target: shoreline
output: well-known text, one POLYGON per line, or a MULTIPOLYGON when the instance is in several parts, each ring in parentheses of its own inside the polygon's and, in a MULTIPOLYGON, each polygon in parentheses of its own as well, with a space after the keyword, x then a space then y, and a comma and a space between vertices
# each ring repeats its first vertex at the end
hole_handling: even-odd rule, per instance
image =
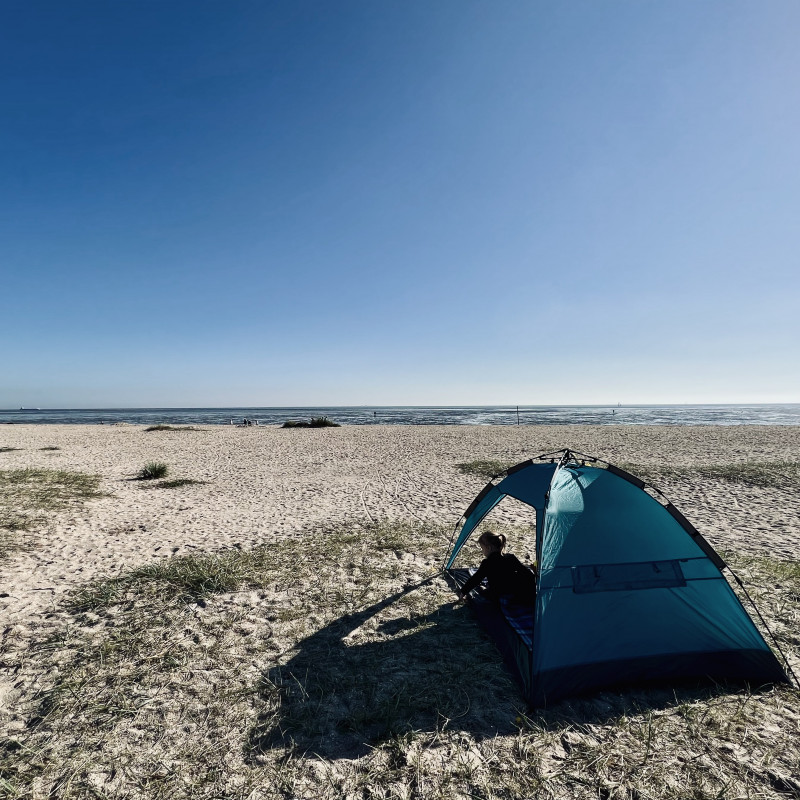
POLYGON ((227 425, 249 419, 264 425, 279 425, 290 420, 326 417, 343 425, 475 425, 561 425, 580 424, 603 425, 800 425, 800 403, 710 404, 612 404, 581 405, 397 406, 300 406, 201 408, 38 409, 0 410, 0 424, 110 424, 116 422, 147 425, 164 424, 227 425))

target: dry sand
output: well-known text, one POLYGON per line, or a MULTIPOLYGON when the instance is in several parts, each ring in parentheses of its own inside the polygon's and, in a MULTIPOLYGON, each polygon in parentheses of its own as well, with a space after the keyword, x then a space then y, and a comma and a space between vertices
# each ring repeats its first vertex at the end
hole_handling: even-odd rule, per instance
MULTIPOLYGON (((108 498, 92 501, 78 512, 58 515, 36 535, 36 546, 0 567, 4 597, 0 598, 0 619, 5 627, 11 624, 35 625, 38 616, 74 585, 177 553, 234 546, 249 547, 326 521, 399 519, 454 524, 485 481, 458 471, 455 464, 480 459, 514 462, 565 447, 618 463, 686 465, 800 460, 800 427, 518 426, 368 426, 313 430, 222 426, 195 430, 145 432, 142 426, 5 425, 0 430, 0 446, 20 448, 0 455, 0 469, 39 467, 101 474, 108 498), (172 477, 185 477, 208 482, 174 491, 157 490, 132 478, 147 461, 167 462, 172 477)), ((692 482, 672 481, 661 487, 715 547, 788 559, 800 558, 800 498, 772 489, 750 488, 719 481, 692 482)))
MULTIPOLYGON (((100 474, 108 498, 92 501, 78 512, 58 515, 36 535, 36 546, 2 566, 2 585, 9 596, 0 598, 2 622, 30 622, 66 590, 81 582, 192 549, 212 550, 237 545, 247 548, 325 521, 399 519, 454 524, 485 481, 458 471, 454 465, 483 458, 515 462, 565 446, 618 463, 690 465, 758 461, 800 460, 800 427, 450 426, 372 426, 309 430, 262 428, 210 427, 195 431, 146 432, 139 426, 7 425, 0 428, 0 445, 21 449, 0 454, 0 469, 42 467, 100 474), (167 492, 131 479, 148 460, 168 463, 171 475, 208 482, 167 492), (39 450, 47 445, 61 448, 55 451, 39 450)), ((800 499, 778 490, 739 486, 719 481, 672 481, 661 487, 715 547, 785 558, 800 558, 800 499)))
MULTIPOLYGON (((0 469, 40 467, 100 474, 108 497, 94 500, 77 509, 57 514, 33 534, 30 546, 0 565, 0 653, 13 638, 13 652, 24 653, 25 641, 48 627, 65 592, 95 577, 108 576, 174 554, 251 546, 283 538, 327 521, 424 520, 452 526, 485 481, 458 471, 456 464, 481 459, 515 462, 565 446, 612 461, 639 464, 708 465, 750 461, 800 461, 800 427, 475 426, 377 426, 306 430, 300 429, 209 427, 197 430, 146 432, 143 427, 124 425, 98 426, 10 425, 0 427, 0 446, 21 448, 0 454, 0 469), (171 477, 186 477, 206 482, 165 491, 132 478, 148 460, 168 463, 171 477)), ((786 559, 800 559, 800 497, 777 489, 754 488, 715 480, 699 481, 673 480, 661 487, 716 548, 786 559)), ((12 662, 0 669, 0 736, 22 724, 14 710, 30 687, 16 685, 12 662)), ((505 517, 514 520, 519 512, 511 507, 505 517)))

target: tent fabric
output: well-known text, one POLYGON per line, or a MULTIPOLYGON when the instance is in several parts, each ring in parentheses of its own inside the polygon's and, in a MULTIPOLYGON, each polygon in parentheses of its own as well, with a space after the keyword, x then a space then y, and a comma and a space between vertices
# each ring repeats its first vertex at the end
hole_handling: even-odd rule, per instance
POLYGON ((540 511, 544 509, 546 495, 550 487, 552 479, 558 467, 557 463, 533 463, 521 470, 512 471, 499 483, 497 488, 503 493, 531 506, 540 511))
POLYGON ((560 465, 533 463, 515 471, 487 490, 466 518, 447 568, 477 525, 504 496, 513 496, 537 510, 537 551, 539 566, 532 631, 519 637, 521 643, 534 642, 518 671, 530 670, 522 682, 528 701, 539 707, 571 695, 611 685, 669 679, 700 678, 743 680, 758 684, 788 681, 785 673, 718 567, 724 563, 687 521, 644 491, 642 481, 631 481, 620 471, 588 466, 567 458, 560 465))
POLYGON ((504 497, 511 496, 537 509, 537 520, 544 508, 545 496, 557 466, 555 463, 530 463, 522 470, 516 471, 512 470, 498 485, 488 484, 476 498, 465 513, 465 521, 444 568, 450 569, 460 550, 483 519, 504 497))
POLYGON ((461 530, 448 560, 445 565, 445 569, 450 569, 455 559, 463 546, 469 538, 474 530, 482 520, 505 496, 498 488, 490 484, 486 486, 482 498, 479 494, 479 501, 471 506, 467 513, 467 518, 461 530))

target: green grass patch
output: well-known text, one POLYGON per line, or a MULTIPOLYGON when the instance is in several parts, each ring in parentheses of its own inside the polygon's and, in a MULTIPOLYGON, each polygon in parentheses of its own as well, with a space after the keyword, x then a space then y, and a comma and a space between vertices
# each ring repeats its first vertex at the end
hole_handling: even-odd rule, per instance
POLYGON ((259 588, 277 578, 289 585, 332 567, 326 559, 341 558, 348 553, 350 568, 365 569, 370 552, 383 553, 390 550, 389 572, 376 567, 374 573, 365 577, 371 585, 380 577, 397 577, 401 574, 395 554, 410 548, 426 550, 429 558, 439 555, 448 530, 398 523, 387 523, 367 526, 336 526, 319 530, 305 544, 292 540, 250 549, 233 548, 211 553, 199 553, 173 557, 126 572, 120 576, 90 583, 70 594, 65 606, 72 612, 98 611, 132 592, 141 596, 151 592, 167 601, 193 602, 216 593, 233 591, 242 587, 259 588), (426 533, 434 537, 432 543, 420 541, 426 533))
POLYGON ((144 466, 137 474, 136 478, 139 480, 149 480, 158 479, 166 477, 169 471, 168 465, 162 462, 147 462, 144 466))
POLYGON ((0 533, 5 532, 0 540, 0 559, 20 544, 20 540, 8 534, 30 530, 43 522, 49 514, 62 511, 77 504, 108 495, 99 489, 101 476, 58 470, 28 468, 13 470, 0 470, 0 533))
MULTIPOLYGON (((69 596, 64 609, 70 619, 60 631, 28 649, 17 679, 42 688, 21 727, 0 752, 0 773, 8 796, 204 798, 243 797, 494 799, 521 797, 644 798, 662 800, 792 796, 799 767, 796 721, 800 716, 800 693, 784 687, 761 693, 677 688, 604 694, 570 701, 542 713, 527 713, 493 646, 441 578, 423 580, 439 567, 451 531, 421 524, 384 523, 322 527, 259 547, 173 557, 86 585, 69 596)), ((762 609, 787 652, 800 653, 795 640, 800 564, 727 555, 766 603, 762 609)), ((507 532, 516 544, 527 531, 507 532)))
MULTIPOLYGON (((800 561, 794 561, 723 552, 723 557, 744 583, 751 597, 768 622, 770 629, 784 649, 800 654, 800 561)), ((754 613, 746 598, 742 597, 742 602, 750 615, 754 617, 754 613)), ((796 665, 795 670, 800 676, 800 665, 796 665)), ((772 646, 772 640, 766 636, 768 643, 772 646)))
POLYGON ((337 427, 341 427, 339 423, 334 422, 326 417, 315 417, 307 421, 296 421, 288 420, 281 425, 282 428, 316 428, 337 427))
POLYGON ((516 463, 497 460, 476 460, 474 461, 459 463, 455 465, 456 469, 463 474, 474 475, 486 479, 487 481, 504 472, 516 463))
POLYGON ((95 611, 105 608, 130 593, 143 598, 149 594, 170 601, 192 602, 212 594, 237 590, 241 585, 258 586, 270 571, 269 566, 275 556, 267 547, 250 550, 233 549, 211 554, 194 554, 169 558, 125 573, 121 576, 92 583, 72 593, 65 606, 72 611, 95 611))

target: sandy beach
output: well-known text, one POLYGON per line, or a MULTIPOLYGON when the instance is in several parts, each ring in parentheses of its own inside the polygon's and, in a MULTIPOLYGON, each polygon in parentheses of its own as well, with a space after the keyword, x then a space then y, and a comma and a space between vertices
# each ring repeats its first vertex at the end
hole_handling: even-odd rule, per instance
MULTIPOLYGON (((506 427, 459 426, 435 427, 370 426, 314 430, 220 427, 191 431, 146 431, 140 426, 6 426, 0 430, 0 446, 20 448, 0 455, 2 469, 37 467, 99 474, 109 497, 91 502, 76 513, 58 515, 36 534, 36 546, 3 566, 3 583, 10 596, 0 600, 4 620, 15 622, 39 611, 76 583, 193 549, 211 550, 233 546, 249 547, 298 532, 320 522, 349 520, 422 520, 453 526, 485 480, 458 472, 456 464, 481 459, 515 462, 566 446, 617 463, 682 466, 800 460, 800 427, 632 427, 532 426, 506 427), (173 491, 155 491, 133 477, 148 460, 168 463, 171 475, 207 482, 173 491)), ((800 498, 770 488, 755 489, 719 481, 667 481, 661 487, 716 547, 800 559, 800 498)))
MULTIPOLYGON (((25 727, 31 699, 42 687, 20 668, 28 646, 63 625, 62 598, 88 581, 111 577, 172 556, 291 541, 318 526, 330 523, 398 521, 452 527, 485 481, 456 469, 459 463, 490 459, 514 463, 564 446, 617 463, 690 467, 751 462, 800 462, 800 427, 732 427, 540 426, 498 427, 465 426, 429 427, 371 426, 313 430, 220 427, 175 431, 149 431, 130 425, 87 426, 9 425, 0 428, 0 447, 18 448, 0 453, 0 470, 40 468, 100 474, 103 497, 57 513, 24 535, 25 546, 0 563, 0 654, 0 735, 18 735, 25 727), (151 460, 167 463, 171 477, 203 481, 167 491, 133 479, 142 466, 151 460)), ((797 492, 732 483, 726 480, 676 478, 664 480, 660 487, 718 550, 786 560, 800 560, 800 497, 797 492)), ((511 523, 523 519, 513 506, 498 518, 511 523)))

